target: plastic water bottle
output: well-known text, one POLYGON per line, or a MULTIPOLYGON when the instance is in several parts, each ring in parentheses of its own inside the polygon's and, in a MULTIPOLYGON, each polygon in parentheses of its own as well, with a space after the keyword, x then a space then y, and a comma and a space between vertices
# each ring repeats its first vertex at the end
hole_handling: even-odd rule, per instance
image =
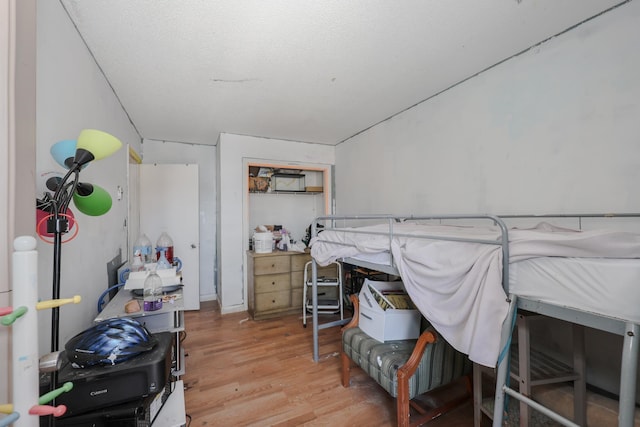
POLYGON ((142 260, 142 256, 141 253, 137 253, 135 254, 134 255, 134 259, 131 265, 130 272, 135 272, 144 271, 144 264, 142 260))
POLYGON ((174 250, 173 241, 171 238, 166 232, 162 232, 156 243, 156 253, 157 259, 160 259, 161 253, 164 249, 166 260, 170 263, 168 264, 173 264, 173 255, 174 257, 173 248, 174 250))
POLYGON ((155 262, 154 261, 152 249, 152 244, 149 238, 143 232, 139 237, 134 244, 133 251, 134 260, 137 255, 139 255, 143 264, 155 262))
POLYGON ((281 234, 281 247, 280 249, 284 251, 288 251, 288 247, 289 239, 287 231, 284 229, 282 229, 281 234))
POLYGON ((157 261, 157 268, 158 270, 165 269, 169 269, 172 267, 168 260, 167 259, 165 254, 166 250, 163 248, 157 248, 160 249, 160 255, 157 261))
POLYGON ((163 304, 162 299, 162 280, 155 270, 150 270, 144 282, 143 297, 143 311, 155 311, 161 309, 163 304))

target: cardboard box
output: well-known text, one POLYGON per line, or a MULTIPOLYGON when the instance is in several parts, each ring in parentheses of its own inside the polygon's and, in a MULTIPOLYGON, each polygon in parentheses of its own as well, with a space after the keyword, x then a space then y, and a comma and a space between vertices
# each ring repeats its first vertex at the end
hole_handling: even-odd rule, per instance
POLYGON ((375 290, 384 291, 404 291, 404 287, 402 282, 388 282, 372 281, 366 278, 359 295, 359 305, 360 309, 359 322, 359 327, 366 333, 373 338, 381 342, 406 339, 417 339, 420 333, 421 313, 415 309, 395 309, 388 307, 386 310, 379 304, 375 294, 375 290), (373 287, 373 293, 371 287, 373 287))
POLYGON ((269 177, 249 177, 249 192, 267 192, 269 187, 269 177))

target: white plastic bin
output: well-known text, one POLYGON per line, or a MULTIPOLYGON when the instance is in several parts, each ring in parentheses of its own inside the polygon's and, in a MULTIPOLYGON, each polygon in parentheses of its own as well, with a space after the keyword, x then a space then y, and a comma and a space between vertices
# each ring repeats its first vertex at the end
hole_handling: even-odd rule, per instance
POLYGON ((273 234, 270 232, 255 232, 254 235, 254 253, 271 253, 273 249, 273 234))

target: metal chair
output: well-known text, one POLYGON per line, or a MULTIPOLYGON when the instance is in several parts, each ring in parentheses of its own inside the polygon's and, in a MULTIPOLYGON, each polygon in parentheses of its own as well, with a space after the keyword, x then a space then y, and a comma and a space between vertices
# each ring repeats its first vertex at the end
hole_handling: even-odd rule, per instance
MULTIPOLYGON (((344 319, 343 289, 342 276, 342 265, 338 262, 334 262, 322 268, 322 273, 326 272, 329 267, 336 267, 327 275, 318 275, 317 281, 318 297, 318 314, 333 314, 340 313, 340 320, 344 319), (326 290, 331 288, 335 289, 336 295, 327 297, 326 290)), ((303 290, 303 305, 302 309, 303 325, 305 328, 307 324, 307 313, 313 311, 312 298, 311 294, 313 285, 311 269, 312 260, 305 264, 303 280, 304 281, 303 290)))

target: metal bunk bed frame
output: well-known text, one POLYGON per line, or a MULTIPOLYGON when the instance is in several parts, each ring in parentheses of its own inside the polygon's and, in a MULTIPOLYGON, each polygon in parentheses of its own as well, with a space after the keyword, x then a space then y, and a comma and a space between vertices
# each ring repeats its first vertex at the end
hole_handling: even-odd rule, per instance
MULTIPOLYGON (((485 214, 475 215, 462 215, 408 216, 386 215, 361 215, 339 216, 335 215, 316 217, 312 223, 311 230, 311 237, 318 237, 317 223, 322 222, 329 222, 331 227, 327 226, 322 230, 330 230, 335 227, 336 221, 387 221, 389 228, 389 233, 376 233, 366 232, 366 234, 376 234, 389 236, 389 265, 377 264, 352 258, 344 258, 342 262, 375 270, 389 274, 399 276, 399 271, 395 268, 391 251, 391 242, 394 236, 415 237, 420 238, 481 243, 502 246, 503 258, 508 260, 508 231, 504 222, 498 216, 485 214), (393 224, 410 220, 418 221, 445 220, 482 220, 489 221, 499 226, 501 230, 501 240, 471 239, 464 239, 452 237, 424 235, 415 236, 399 233, 394 233, 393 224)), ((312 258, 312 312, 313 334, 313 359, 316 363, 319 359, 318 330, 346 324, 350 319, 322 323, 318 324, 317 295, 317 262, 312 258)), ((503 288, 508 290, 508 263, 503 263, 503 288)))
MULTIPOLYGON (((323 229, 328 230, 335 227, 336 221, 381 220, 389 221, 389 246, 394 235, 419 238, 471 242, 500 245, 503 253, 502 282, 509 304, 509 313, 503 325, 501 336, 501 348, 506 357, 500 357, 497 364, 496 390, 494 407, 493 426, 498 427, 502 425, 505 397, 508 395, 566 426, 578 425, 513 389, 507 386, 508 366, 508 350, 511 340, 515 316, 520 309, 623 336, 622 362, 620 378, 618 427, 633 427, 634 423, 636 384, 638 357, 638 346, 637 337, 640 332, 640 324, 523 298, 519 298, 509 292, 509 250, 508 229, 503 218, 576 218, 580 221, 585 218, 640 217, 638 213, 628 213, 616 214, 603 214, 487 215, 444 215, 422 216, 369 215, 329 216, 318 217, 312 222, 311 237, 318 237, 317 222, 328 222, 332 225, 323 229), (393 223, 409 220, 425 221, 432 220, 475 220, 491 220, 501 229, 501 237, 497 241, 478 239, 449 238, 441 236, 409 236, 393 232, 393 223)), ((319 362, 318 330, 345 324, 349 319, 318 324, 317 304, 317 263, 313 258, 312 267, 312 282, 313 361, 319 362)), ((372 263, 352 258, 343 258, 342 262, 399 276, 389 247, 389 265, 372 263)))

